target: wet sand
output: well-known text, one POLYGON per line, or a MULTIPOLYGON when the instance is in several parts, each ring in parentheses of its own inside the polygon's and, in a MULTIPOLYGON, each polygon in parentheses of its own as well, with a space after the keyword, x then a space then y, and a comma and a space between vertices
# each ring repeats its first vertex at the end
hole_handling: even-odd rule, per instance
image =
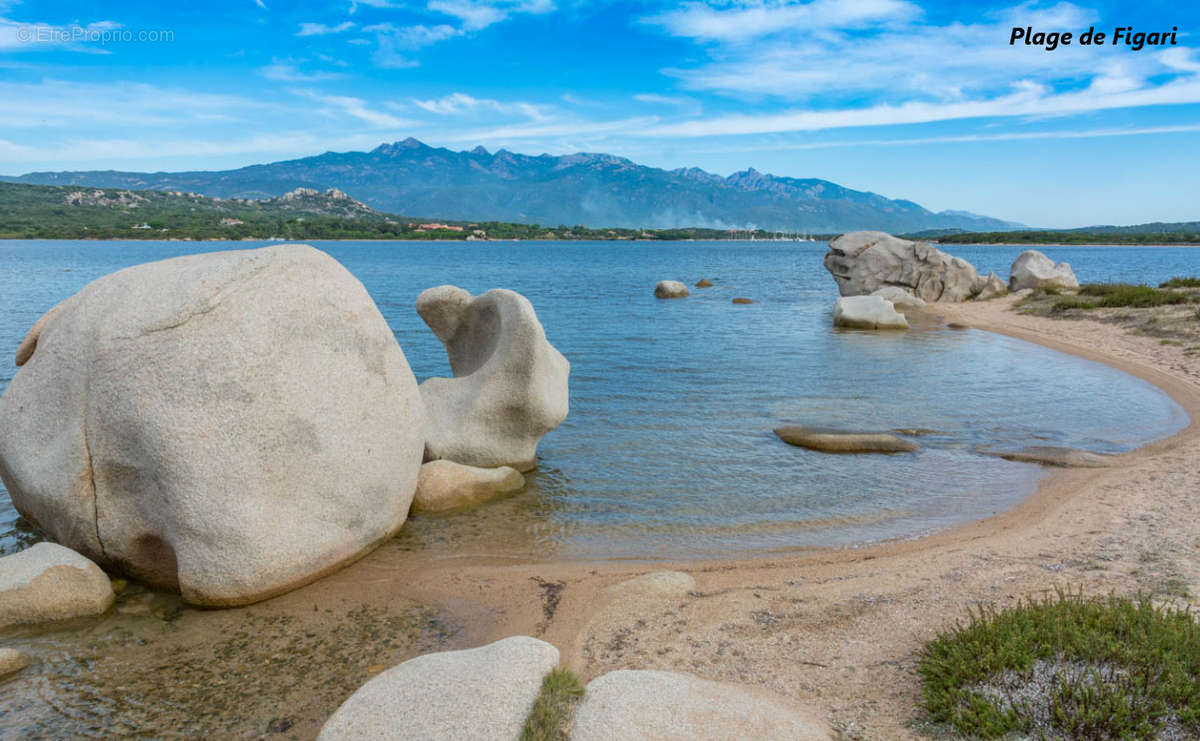
POLYGON ((1089 594, 1149 592, 1181 600, 1200 589, 1200 537, 1193 526, 1200 514, 1200 362, 1176 347, 1092 320, 1065 321, 1015 314, 1009 298, 990 302, 930 307, 945 320, 1011 335, 1115 366, 1157 385, 1184 407, 1194 423, 1177 435, 1120 456, 1112 469, 1061 469, 1045 479, 1036 494, 1011 510, 922 539, 856 548, 811 550, 763 558, 665 563, 559 561, 413 550, 401 538, 387 543, 361 561, 315 584, 248 608, 203 612, 133 588, 108 617, 46 632, 6 634, 0 642, 33 652, 41 663, 6 684, 0 704, 0 735, 21 727, 48 735, 110 735, 126 727, 157 736, 312 738, 323 720, 353 689, 382 668, 427 651, 476 645, 515 634, 538 636, 560 647, 565 664, 586 679, 616 668, 669 669, 766 688, 809 705, 849 738, 905 738, 919 733, 917 654, 923 643, 982 603, 1002 606, 1061 587, 1082 588, 1089 594), (668 567, 689 572, 698 582, 696 591, 680 597, 639 596, 612 602, 606 587, 636 575, 668 567))

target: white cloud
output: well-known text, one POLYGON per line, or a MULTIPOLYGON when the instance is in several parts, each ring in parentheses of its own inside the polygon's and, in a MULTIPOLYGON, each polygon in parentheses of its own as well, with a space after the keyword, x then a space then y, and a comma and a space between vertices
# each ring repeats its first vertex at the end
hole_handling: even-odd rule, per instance
POLYGON ((272 81, 293 82, 311 82, 331 80, 345 77, 340 73, 324 71, 310 72, 306 73, 297 68, 294 64, 278 61, 258 69, 258 72, 265 78, 272 81))
POLYGON ((381 39, 389 39, 396 48, 410 50, 415 50, 462 34, 462 31, 451 26, 443 24, 428 26, 421 24, 398 27, 389 23, 382 23, 364 27, 363 31, 379 33, 381 39))
POLYGON ((456 92, 438 99, 424 100, 413 100, 413 104, 426 111, 441 115, 457 115, 482 111, 511 115, 520 115, 535 121, 545 121, 549 117, 536 105, 524 102, 502 102, 497 100, 476 98, 463 93, 456 92))
POLYGON ((351 14, 356 13, 359 5, 380 9, 392 9, 404 7, 402 3, 397 3, 390 0, 351 0, 349 10, 351 14))
POLYGON ((355 27, 355 23, 349 21, 345 21, 335 26, 329 26, 324 24, 307 22, 300 24, 300 30, 295 34, 298 36, 310 36, 334 34, 342 33, 350 30, 355 27))
POLYGON ((254 4, 259 8, 265 10, 268 8, 263 0, 254 0, 254 4))
POLYGON ((506 19, 514 13, 543 14, 555 10, 554 0, 430 0, 427 5, 428 10, 452 16, 461 21, 463 30, 470 31, 482 29, 506 19))
POLYGON ((674 97, 648 93, 646 94, 635 94, 633 97, 634 100, 645 104, 675 106, 692 105, 694 101, 684 97, 674 97))
POLYGON ((105 33, 122 28, 120 23, 104 20, 83 25, 77 24, 59 25, 19 22, 0 17, 0 52, 39 51, 51 49, 93 53, 110 53, 97 43, 105 33))
POLYGON ((418 124, 414 121, 397 117, 384 112, 371 109, 363 99, 349 96, 326 95, 307 90, 293 89, 292 93, 315 101, 327 106, 325 113, 348 116, 380 129, 397 129, 408 128, 418 124))
POLYGON ((687 2, 678 9, 645 18, 645 22, 661 26, 673 35, 703 40, 740 41, 797 30, 840 29, 857 28, 877 23, 903 21, 918 17, 922 11, 915 4, 902 0, 812 0, 806 3, 781 0, 766 2, 759 0, 745 0, 715 7, 701 2, 687 2))

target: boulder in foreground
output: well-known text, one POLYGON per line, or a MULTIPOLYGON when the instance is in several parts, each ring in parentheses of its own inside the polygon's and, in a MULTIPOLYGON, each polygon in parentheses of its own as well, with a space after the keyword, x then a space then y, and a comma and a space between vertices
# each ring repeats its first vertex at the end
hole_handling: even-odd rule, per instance
POLYGON ((557 666, 560 654, 554 646, 531 637, 515 636, 479 648, 422 655, 387 670, 360 687, 325 723, 318 737, 319 741, 374 739, 520 739, 524 722, 539 693, 544 676, 557 666))
POLYGON ((891 302, 877 296, 850 296, 838 298, 835 304, 833 315, 834 326, 863 329, 907 329, 909 325, 905 316, 897 312, 891 302))
POLYGON ((510 466, 524 472, 536 467, 536 448, 542 437, 567 418, 569 401, 568 392, 569 363, 549 342, 530 302, 523 295, 507 289, 493 289, 477 297, 460 288, 446 285, 428 289, 417 298, 417 311, 445 346, 454 378, 429 378, 419 386, 429 419, 425 434, 425 460, 445 459, 475 467, 510 466))
POLYGON ((761 690, 705 680, 684 673, 640 670, 616 670, 590 681, 574 718, 571 741, 612 741, 618 739, 637 739, 641 741, 724 741, 730 739, 754 739, 764 741, 813 741, 833 739, 828 725, 805 708, 761 690))
POLYGON ((1054 263, 1049 257, 1036 250, 1027 250, 1019 255, 1011 266, 1010 273, 1009 290, 1014 291, 1030 288, 1050 288, 1069 289, 1078 288, 1079 284, 1069 264, 1065 262, 1054 263))
POLYGON ((329 256, 306 245, 281 245, 261 249, 198 254, 128 268, 96 280, 57 307, 42 326, 33 351, 0 398, 0 472, 18 511, 57 541, 158 588, 180 591, 186 601, 214 607, 249 603, 295 588, 358 558, 398 529, 407 516, 421 461, 424 415, 416 382, 390 328, 359 281, 329 256))
POLYGON ((846 453, 880 453, 911 452, 921 448, 915 443, 893 434, 881 432, 856 432, 805 426, 785 426, 774 429, 775 434, 788 444, 825 452, 846 453))
POLYGON ((525 481, 521 473, 511 467, 479 468, 460 464, 447 460, 435 460, 422 464, 412 505, 412 513, 436 513, 468 508, 523 488, 525 481))
POLYGON ((11 625, 36 623, 102 614, 111 607, 115 598, 110 580, 98 566, 80 554, 57 544, 42 542, 22 551, 0 558, 0 628, 11 625))
POLYGON ((9 648, 0 648, 0 681, 10 675, 20 671, 30 664, 30 660, 27 655, 15 649, 9 648))
POLYGON ((655 287, 654 292, 655 297, 661 299, 680 298, 689 296, 690 292, 682 282, 671 280, 664 280, 658 282, 655 287))
POLYGON ((969 262, 941 251, 926 242, 914 242, 875 231, 860 231, 843 234, 831 241, 823 263, 837 283, 842 296, 856 296, 869 295, 883 286, 899 286, 926 302, 941 301, 964 301, 973 297, 983 288, 984 280, 969 262))

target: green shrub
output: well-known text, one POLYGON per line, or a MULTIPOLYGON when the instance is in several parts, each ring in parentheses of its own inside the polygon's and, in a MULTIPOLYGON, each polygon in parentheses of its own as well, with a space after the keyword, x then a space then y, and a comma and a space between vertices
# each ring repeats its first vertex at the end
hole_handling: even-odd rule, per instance
POLYGON ((1084 599, 1082 595, 1059 591, 1056 598, 1029 601, 1005 611, 987 607, 971 614, 969 622, 939 636, 924 647, 919 664, 925 708, 931 721, 947 723, 963 734, 993 739, 1011 733, 1080 739, 1200 737, 1200 627, 1187 610, 1157 607, 1146 598, 1084 599))
POLYGON ((1184 277, 1174 277, 1160 284, 1159 288, 1200 288, 1200 277, 1184 277))
POLYGON ((1117 284, 1086 284, 1080 288, 1079 295, 1099 298, 1097 305, 1101 307, 1128 307, 1141 308, 1173 304, 1187 303, 1190 299, 1185 294, 1162 290, 1145 285, 1117 284))
POLYGON ((520 741, 553 741, 566 738, 568 722, 575 705, 584 694, 584 690, 576 676, 568 670, 555 668, 545 677, 538 697, 526 720, 520 741))
POLYGON ((1072 296, 1059 298, 1055 303, 1050 306, 1050 313, 1062 313, 1071 309, 1082 309, 1084 310, 1096 308, 1096 303, 1091 301, 1072 296))

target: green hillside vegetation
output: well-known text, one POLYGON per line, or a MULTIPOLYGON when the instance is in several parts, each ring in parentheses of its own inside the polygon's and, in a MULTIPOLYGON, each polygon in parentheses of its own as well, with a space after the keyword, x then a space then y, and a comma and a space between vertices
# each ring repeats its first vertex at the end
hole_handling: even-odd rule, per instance
POLYGON ((432 240, 502 239, 610 240, 654 239, 659 240, 769 238, 771 233, 692 228, 668 229, 611 229, 561 225, 553 227, 492 221, 470 222, 408 217, 376 211, 339 191, 298 188, 283 196, 261 200, 212 198, 185 192, 0 183, 0 239, 171 239, 204 240, 280 239, 295 240, 339 239, 432 240))
POLYGON ((1028 230, 997 232, 962 232, 930 234, 926 236, 944 244, 1128 244, 1200 244, 1200 222, 1180 222, 1176 223, 1155 223, 1121 227, 1106 226, 1067 230, 1028 230))

